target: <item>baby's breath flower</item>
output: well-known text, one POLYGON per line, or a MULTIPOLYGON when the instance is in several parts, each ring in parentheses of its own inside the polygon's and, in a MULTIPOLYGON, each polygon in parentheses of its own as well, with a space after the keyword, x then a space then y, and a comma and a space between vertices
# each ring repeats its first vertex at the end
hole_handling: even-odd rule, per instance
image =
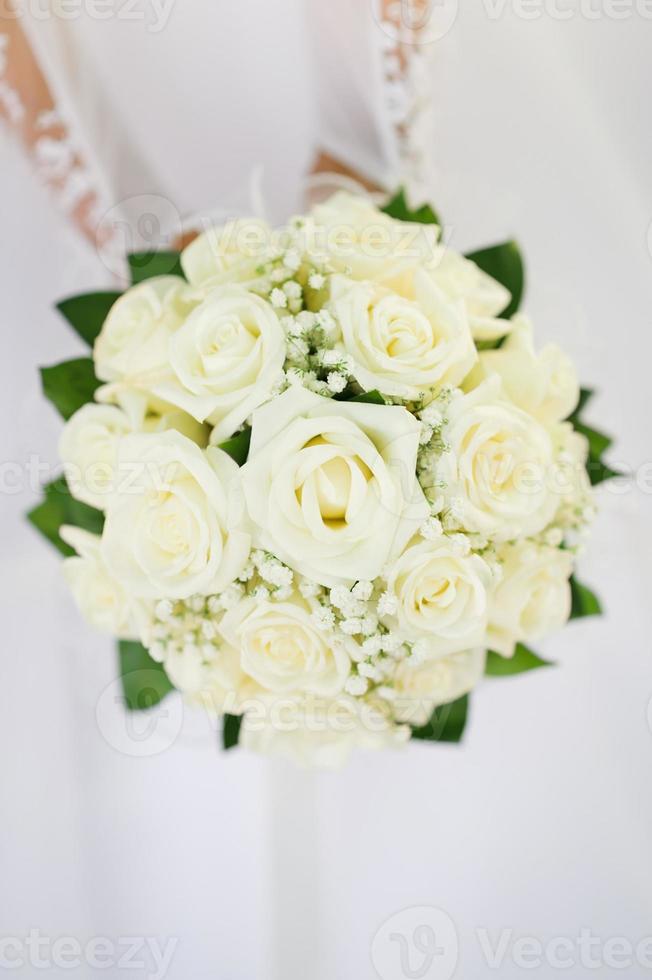
POLYGON ((162 599, 156 605, 155 610, 155 614, 158 619, 164 622, 170 618, 173 612, 173 603, 168 599, 162 599))
POLYGON ((284 283, 283 290, 289 299, 296 299, 301 297, 302 293, 300 284, 293 280, 291 280, 284 283))
POLYGON ((347 378, 342 374, 335 372, 330 372, 327 377, 327 383, 329 388, 333 393, 337 394, 341 392, 346 388, 347 382, 347 378))
POLYGON ((346 603, 350 601, 351 597, 350 591, 343 585, 334 586, 330 591, 330 600, 332 604, 338 608, 343 608, 346 603))
POLYGON ((283 309, 287 307, 288 299, 284 291, 278 288, 274 288, 271 293, 270 300, 272 304, 275 308, 283 309))
POLYGON ((374 587, 372 582, 364 580, 359 580, 353 587, 351 591, 355 599, 362 601, 368 601, 371 597, 373 593, 374 587))
POLYGON ((309 598, 315 597, 320 593, 321 587, 313 581, 304 578, 299 584, 299 590, 302 596, 309 598))
POLYGON ((299 253, 296 249, 288 249, 283 256, 283 263, 290 271, 296 272, 299 268, 301 264, 301 257, 299 253))
POLYGON ((260 601, 265 601, 269 600, 270 596, 270 590, 266 586, 262 585, 258 585, 254 587, 251 593, 252 597, 260 601))
POLYGON ((351 675, 347 680, 345 684, 345 691, 352 696, 362 696, 368 691, 368 681, 363 677, 356 675, 351 675))
POLYGON ((361 633, 365 636, 370 636, 375 633, 378 627, 378 617, 372 614, 364 616, 361 620, 361 633))
POLYGON ((398 605, 397 598, 391 592, 386 591, 383 592, 378 601, 378 612, 380 616, 392 615, 396 612, 398 605))
POLYGON ((382 636, 377 633, 365 639, 362 644, 362 649, 366 656, 374 656, 380 652, 382 645, 382 636))
POLYGON ((341 631, 347 635, 355 635, 361 633, 361 623, 360 619, 351 618, 343 620, 340 624, 341 631))
POLYGON ((327 607, 321 606, 312 613, 312 620, 317 628, 323 631, 330 631, 335 625, 335 616, 332 610, 327 607))
POLYGON ((427 540, 436 540, 443 532, 441 521, 431 515, 420 528, 420 533, 423 538, 427 540))

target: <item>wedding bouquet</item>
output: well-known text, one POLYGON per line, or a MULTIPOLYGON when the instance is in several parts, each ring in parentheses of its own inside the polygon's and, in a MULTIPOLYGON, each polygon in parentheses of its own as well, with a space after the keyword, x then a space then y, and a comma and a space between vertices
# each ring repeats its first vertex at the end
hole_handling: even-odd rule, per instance
POLYGON ((410 212, 403 192, 381 209, 366 199, 340 193, 279 229, 245 218, 206 231, 182 252, 130 256, 134 284, 123 293, 94 293, 67 300, 58 308, 92 350, 93 355, 42 370, 44 392, 67 421, 59 445, 65 476, 45 488, 45 500, 29 516, 66 556, 62 569, 78 605, 90 622, 118 637, 126 708, 146 711, 175 687, 190 701, 224 719, 224 741, 320 764, 337 763, 354 746, 382 748, 414 738, 456 742, 466 722, 469 693, 485 675, 511 675, 546 664, 529 646, 574 617, 600 612, 596 597, 573 578, 575 556, 594 512, 590 487, 613 474, 601 457, 609 441, 579 420, 589 392, 580 390, 571 360, 554 344, 536 350, 531 322, 518 312, 524 284, 522 260, 514 242, 462 256, 441 243, 438 219, 429 206, 410 212))

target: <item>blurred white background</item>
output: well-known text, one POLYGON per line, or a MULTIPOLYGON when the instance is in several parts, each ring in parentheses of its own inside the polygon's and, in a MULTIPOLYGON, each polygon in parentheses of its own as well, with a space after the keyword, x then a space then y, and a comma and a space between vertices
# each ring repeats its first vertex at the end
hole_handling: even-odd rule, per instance
MULTIPOLYGON (((520 5, 480 3, 462 11, 433 51, 435 202, 460 249, 517 237, 530 270, 526 304, 541 340, 556 339, 576 358, 584 384, 599 389, 588 417, 618 438, 610 461, 636 475, 600 491, 600 512, 580 576, 602 596, 606 617, 575 622, 539 650, 562 666, 512 680, 486 681, 473 700, 470 728, 461 748, 414 744, 401 753, 358 756, 340 773, 307 773, 238 752, 222 755, 205 719, 190 717, 173 699, 160 710, 153 734, 138 743, 114 700, 116 666, 111 643, 83 624, 61 579, 57 556, 21 517, 38 496, 27 480, 3 491, 0 584, 4 615, 0 676, 1 814, 0 937, 107 937, 154 937, 177 940, 167 977, 172 980, 386 978, 555 977, 554 965, 525 969, 512 943, 523 936, 545 945, 557 936, 570 940, 572 976, 613 976, 604 947, 618 937, 633 945, 652 934, 652 746, 650 365, 652 361, 652 129, 649 124, 651 13, 633 2, 621 19, 596 4, 540 5, 538 18, 524 18, 520 5), (412 966, 399 966, 396 942, 374 937, 385 921, 403 909, 441 908, 457 930, 458 959, 440 956, 425 973, 414 930, 429 921, 417 910, 391 928, 405 935, 412 966), (484 955, 479 930, 507 943, 499 970, 484 955), (599 939, 592 968, 576 944, 583 928, 599 939)), ((142 20, 80 18, 73 30, 157 180, 181 214, 234 199, 253 166, 262 164, 273 219, 301 205, 296 189, 320 134, 306 20, 310 6, 296 1, 184 4, 176 0, 164 29, 153 34, 142 20)), ((55 465, 60 422, 40 394, 37 366, 80 354, 78 341, 49 307, 62 296, 111 283, 108 269, 65 226, 7 131, 1 133, 2 210, 0 316, 3 337, 2 460, 25 467, 33 454, 55 465)), ((115 963, 106 969, 49 967, 49 975, 118 978, 125 972, 115 963)), ((348 69, 333 50, 333 91, 343 91, 348 69)), ((652 971, 652 957, 624 969, 629 978, 645 977, 652 971)), ((29 957, 15 976, 41 976, 29 957)), ((366 31, 378 30, 364 0, 366 31)), ((359 35, 360 59, 369 58, 366 36, 359 35)), ((152 964, 135 975, 156 976, 152 964)))

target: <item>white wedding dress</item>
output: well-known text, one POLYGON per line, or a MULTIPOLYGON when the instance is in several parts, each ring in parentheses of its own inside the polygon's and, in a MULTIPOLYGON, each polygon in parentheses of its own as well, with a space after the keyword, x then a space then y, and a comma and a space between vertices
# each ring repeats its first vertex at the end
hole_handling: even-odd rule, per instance
MULTIPOLYGON (((61 580, 58 559, 20 518, 37 496, 25 469, 34 453, 55 465, 59 422, 39 394, 37 366, 82 353, 79 344, 49 307, 61 296, 114 283, 121 248, 165 244, 195 215, 266 207, 272 220, 302 206, 303 177, 316 146, 388 188, 403 178, 416 193, 428 188, 457 248, 517 235, 530 262, 528 305, 542 337, 561 341, 577 360, 585 383, 599 388, 591 415, 619 438, 613 461, 637 469, 648 460, 651 243, 651 133, 636 117, 650 85, 649 20, 520 20, 512 11, 491 20, 483 4, 461 10, 443 38, 400 48, 392 38, 393 3, 380 18, 377 4, 289 0, 176 5, 158 33, 137 19, 20 20, 53 105, 22 105, 10 38, 0 49, 3 205, 0 308, 5 354, 2 412, 5 459, 1 583, 4 604, 0 736, 3 753, 0 936, 25 937, 33 927, 48 936, 178 939, 168 979, 324 980, 381 976, 444 976, 444 972, 383 974, 371 942, 381 923, 404 908, 435 905, 454 921, 461 951, 457 976, 493 977, 476 930, 539 938, 574 937, 587 925, 598 936, 638 940, 649 932, 652 793, 649 631, 650 531, 649 478, 600 495, 601 512, 581 573, 603 596, 608 617, 576 623, 543 646, 564 668, 486 685, 474 697, 471 724, 463 748, 413 745, 401 753, 358 756, 340 773, 306 773, 238 752, 222 754, 206 720, 166 701, 151 732, 128 731, 116 689, 113 645, 82 623, 61 580), (88 243, 100 215, 105 235, 99 247, 88 243)), ((500 980, 522 976, 507 947, 500 980)), ((118 965, 77 975, 122 977, 118 965)), ((595 972, 576 962, 573 978, 595 972)), ((19 976, 42 975, 30 962, 19 976)))

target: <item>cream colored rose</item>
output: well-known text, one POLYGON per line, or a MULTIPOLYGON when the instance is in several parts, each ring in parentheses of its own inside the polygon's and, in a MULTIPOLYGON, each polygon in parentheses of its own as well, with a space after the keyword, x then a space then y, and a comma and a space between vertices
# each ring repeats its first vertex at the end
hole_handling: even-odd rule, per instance
POLYGON ((183 692, 188 702, 201 707, 214 717, 224 713, 240 714, 245 700, 258 695, 260 687, 242 671, 240 651, 226 644, 217 647, 212 645, 180 647, 167 652, 164 661, 166 672, 177 689, 183 692))
POLYGON ((367 198, 343 192, 338 192, 325 202, 314 207, 305 228, 306 250, 328 258, 334 268, 357 280, 374 280, 400 292, 410 288, 414 271, 418 267, 432 261, 437 249, 438 226, 395 220, 382 212, 367 198))
POLYGON ((558 501, 558 508, 553 519, 558 525, 571 527, 586 522, 584 515, 588 508, 590 513, 594 513, 594 506, 592 490, 586 467, 589 451, 589 445, 586 437, 574 429, 572 423, 563 422, 551 427, 550 432, 555 448, 557 459, 557 465, 553 489, 558 501))
POLYGON ((554 491, 555 465, 553 445, 550 435, 542 425, 504 397, 498 378, 490 378, 469 394, 453 399, 448 409, 448 420, 443 433, 449 448, 440 457, 433 476, 444 484, 442 493, 447 506, 459 527, 466 531, 479 533, 499 542, 538 533, 549 523, 558 503, 554 491))
POLYGON ((102 558, 100 537, 73 526, 65 526, 61 528, 61 537, 77 552, 77 556, 66 558, 62 566, 64 576, 79 609, 90 624, 99 629, 122 639, 137 639, 144 620, 144 604, 135 599, 108 570, 102 558))
POLYGON ((473 372, 472 382, 476 383, 494 373, 500 376, 505 391, 513 403, 546 425, 550 425, 566 418, 572 413, 579 399, 579 384, 574 366, 569 357, 555 344, 548 344, 537 354, 534 347, 532 325, 525 316, 514 317, 512 332, 501 348, 480 352, 478 368, 473 372))
POLYGON ((512 656, 517 642, 536 641, 565 624, 571 612, 571 595, 569 579, 573 569, 573 558, 568 551, 528 542, 504 545, 499 555, 502 562, 503 576, 491 599, 487 646, 506 657, 512 656))
POLYGON ((248 556, 250 539, 244 528, 244 513, 238 466, 223 451, 211 448, 204 451, 175 431, 158 434, 126 436, 120 443, 117 465, 120 478, 116 490, 109 500, 101 552, 109 570, 133 596, 181 599, 196 594, 207 595, 221 591, 239 574, 248 556))
POLYGON ((256 407, 269 398, 273 388, 281 376, 285 354, 285 334, 278 317, 272 306, 260 297, 235 284, 213 289, 171 337, 169 344, 169 362, 175 377, 153 387, 154 393, 161 398, 182 408, 200 422, 207 420, 214 426, 213 441, 217 443, 229 437, 256 407))
POLYGON ((380 702, 355 699, 346 695, 341 695, 334 699, 315 697, 298 698, 282 697, 265 705, 254 703, 244 716, 240 736, 240 746, 265 755, 280 757, 302 766, 332 769, 341 768, 355 749, 371 749, 400 748, 410 739, 410 727, 394 725, 385 705, 380 702))
POLYGON ((96 508, 104 510, 110 493, 114 490, 115 468, 118 446, 121 439, 132 431, 129 418, 119 407, 110 405, 87 404, 75 413, 65 425, 59 441, 59 454, 63 462, 65 475, 72 494, 78 499, 96 508))
POLYGON ((484 649, 479 648, 435 659, 429 659, 415 667, 407 660, 399 663, 394 680, 395 699, 393 703, 395 720, 418 727, 427 723, 436 707, 452 702, 471 691, 483 677, 486 655, 484 649))
MULTIPOLYGON (((73 496, 101 510, 105 509, 109 497, 116 485, 115 470, 119 443, 123 437, 134 432, 155 432, 176 429, 202 446, 207 444, 205 429, 193 419, 173 406, 158 405, 163 414, 150 410, 146 396, 133 392, 137 403, 125 404, 130 400, 126 397, 118 399, 125 408, 115 404, 86 404, 67 421, 60 438, 59 450, 68 484, 73 496)), ((104 395, 111 386, 104 386, 104 395)))
POLYGON ((488 593, 491 583, 491 573, 485 561, 457 539, 443 536, 431 541, 416 538, 392 566, 386 577, 388 590, 396 599, 396 615, 384 618, 385 625, 412 641, 425 640, 428 644, 428 656, 438 657, 467 650, 482 643, 486 629, 488 610, 488 593))
POLYGON ((210 229, 201 235, 185 248, 181 257, 182 268, 187 279, 195 287, 204 287, 229 283, 251 282, 258 278, 257 267, 264 261, 272 242, 272 230, 265 222, 255 218, 241 218, 210 229))
POLYGON ((230 645, 241 650, 241 669, 265 691, 276 693, 306 692, 318 695, 333 696, 341 692, 350 669, 350 660, 341 646, 333 647, 329 644, 327 636, 316 627, 311 619, 312 607, 298 595, 289 600, 272 602, 246 598, 224 615, 220 625, 220 633, 230 645))
POLYGON ((269 550, 300 573, 325 585, 377 577, 385 563, 401 550, 429 513, 415 474, 420 425, 404 408, 328 400, 302 389, 292 388, 254 413, 249 459, 241 471, 249 515, 255 524, 254 541, 257 546, 269 550))
POLYGON ((425 272, 417 268, 414 277, 415 302, 373 283, 359 283, 337 276, 333 283, 331 309, 342 331, 344 349, 352 360, 352 374, 366 391, 376 389, 382 393, 416 400, 425 392, 445 383, 458 385, 474 366, 477 354, 462 305, 450 303, 425 272))
POLYGON ((463 302, 468 316, 473 337, 478 341, 493 340, 508 334, 512 328, 511 322, 498 316, 510 304, 511 294, 507 289, 477 266, 477 264, 451 249, 440 246, 428 268, 434 281, 450 300, 463 302))
POLYGON ((97 377, 106 382, 128 380, 140 387, 150 387, 169 373, 168 346, 170 336, 182 323, 195 303, 187 283, 179 277, 164 276, 151 279, 127 290, 111 309, 95 342, 93 355, 97 377))

